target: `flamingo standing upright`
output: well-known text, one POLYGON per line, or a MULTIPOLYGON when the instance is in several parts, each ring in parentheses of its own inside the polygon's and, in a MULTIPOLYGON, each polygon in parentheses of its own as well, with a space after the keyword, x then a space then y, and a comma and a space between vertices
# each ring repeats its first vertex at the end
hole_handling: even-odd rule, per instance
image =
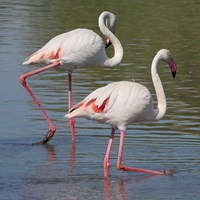
POLYGON ((159 60, 162 60, 168 63, 173 76, 175 79, 176 69, 176 64, 172 57, 170 52, 166 49, 162 49, 158 51, 152 62, 151 69, 151 73, 152 79, 157 97, 157 102, 158 104, 156 109, 153 108, 153 103, 152 96, 149 90, 144 86, 140 84, 133 82, 123 81, 111 83, 94 91, 81 101, 81 102, 74 106, 72 108, 66 116, 67 118, 81 117, 101 122, 110 124, 112 128, 110 137, 107 149, 104 160, 104 176, 107 177, 108 176, 109 162, 110 153, 115 132, 115 128, 120 130, 120 142, 119 147, 117 167, 119 170, 130 171, 134 171, 153 174, 166 174, 172 172, 166 171, 157 171, 137 168, 122 166, 122 156, 124 141, 125 132, 129 124, 136 122, 153 121, 157 121, 161 119, 164 115, 166 111, 166 99, 162 84, 157 72, 157 65, 159 60))
MULTIPOLYGON (((116 16, 108 11, 105 11, 100 14, 98 21, 99 27, 103 35, 107 38, 107 42, 106 47, 113 43, 114 51, 114 56, 111 58, 107 57, 105 50, 105 45, 101 37, 97 34, 91 30, 87 29, 76 29, 59 35, 50 40, 47 44, 37 51, 30 56, 23 64, 39 63, 42 62, 49 63, 49 65, 43 67, 20 76, 20 82, 32 97, 34 101, 38 106, 43 114, 49 126, 49 131, 41 142, 37 142, 36 144, 41 144, 46 143, 53 138, 56 128, 41 105, 39 101, 34 94, 26 82, 26 78, 52 68, 59 67, 57 66, 63 65, 68 72, 68 82, 69 86, 68 93, 68 106, 71 110, 72 102, 71 77, 72 72, 76 67, 95 66, 105 66, 110 67, 118 65, 121 61, 123 56, 123 49, 121 44, 117 37, 114 34, 115 29, 116 25, 116 16)), ((75 140, 74 119, 69 119, 70 127, 73 141, 75 140)))

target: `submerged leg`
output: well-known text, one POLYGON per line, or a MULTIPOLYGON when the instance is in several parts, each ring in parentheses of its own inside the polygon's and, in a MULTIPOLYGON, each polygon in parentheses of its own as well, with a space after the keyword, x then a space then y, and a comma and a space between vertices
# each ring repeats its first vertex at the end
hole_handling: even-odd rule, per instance
POLYGON ((160 171, 157 171, 145 169, 137 168, 130 167, 124 166, 122 164, 122 157, 123 149, 124 141, 125 131, 121 131, 120 134, 120 142, 118 156, 117 169, 119 170, 128 171, 132 171, 137 172, 146 173, 154 175, 158 175, 171 174, 171 173, 163 171, 164 172, 160 171))
POLYGON ((20 76, 20 81, 21 83, 33 99, 34 101, 38 106, 46 120, 49 126, 49 129, 46 135, 42 141, 34 143, 35 144, 42 144, 46 143, 52 139, 56 130, 56 128, 52 122, 51 121, 47 114, 43 108, 39 101, 34 94, 30 88, 27 84, 25 79, 33 75, 37 74, 41 72, 49 69, 55 67, 59 66, 62 63, 58 62, 56 62, 52 64, 46 66, 33 71, 27 73, 20 76))
MULTIPOLYGON (((69 85, 68 94, 68 109, 70 110, 72 107, 72 85, 71 87, 72 83, 72 77, 70 71, 68 74, 68 87, 69 85)), ((75 122, 74 118, 70 118, 69 121, 71 133, 72 139, 72 141, 75 141, 75 130, 74 126, 75 122)))
POLYGON ((115 130, 116 129, 112 128, 108 144, 106 153, 104 159, 104 177, 107 177, 108 176, 108 172, 110 165, 109 159, 110 157, 110 152, 112 147, 113 137, 114 139, 115 130))

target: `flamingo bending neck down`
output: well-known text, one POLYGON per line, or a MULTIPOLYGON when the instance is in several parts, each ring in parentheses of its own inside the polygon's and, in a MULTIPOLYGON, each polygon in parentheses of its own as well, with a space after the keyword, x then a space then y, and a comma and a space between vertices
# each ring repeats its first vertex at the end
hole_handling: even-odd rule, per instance
POLYGON ((104 160, 104 177, 108 176, 109 162, 110 153, 115 132, 115 128, 120 130, 120 143, 119 147, 117 167, 119 170, 130 171, 134 171, 153 174, 166 174, 171 172, 163 171, 165 172, 130 167, 122 166, 122 156, 125 132, 128 125, 135 122, 148 121, 157 121, 161 119, 164 115, 166 111, 166 99, 164 91, 162 85, 161 81, 157 73, 157 65, 159 60, 162 60, 168 63, 173 76, 175 78, 176 70, 176 64, 172 57, 170 52, 165 49, 161 49, 156 55, 153 60, 151 67, 151 73, 153 84, 155 88, 157 99, 158 104, 156 109, 153 108, 153 103, 151 94, 148 89, 144 86, 140 84, 133 82, 123 81, 111 83, 94 91, 81 101, 81 102, 74 106, 72 108, 66 116, 67 118, 81 117, 102 122, 107 123, 111 125, 112 129, 107 149, 104 160))
MULTIPOLYGON (((20 82, 32 97, 34 101, 38 106, 43 114, 46 120, 49 125, 49 130, 47 134, 44 139, 36 144, 41 144, 46 143, 53 138, 56 128, 41 105, 39 101, 34 94, 26 82, 26 78, 52 68, 62 65, 67 68, 68 74, 68 106, 70 111, 72 104, 71 74, 72 70, 77 67, 94 66, 105 66, 110 67, 118 65, 121 61, 123 56, 123 50, 122 46, 120 42, 114 34, 116 23, 116 19, 115 15, 107 11, 103 11, 99 17, 98 24, 99 22, 99 27, 103 35, 107 38, 108 42, 106 45, 107 48, 112 42, 114 49, 114 55, 112 58, 108 58, 105 51, 105 45, 101 37, 97 34, 91 30, 87 29, 76 29, 66 33, 61 34, 57 36, 50 40, 47 44, 37 51, 30 56, 23 64, 28 64, 44 62, 50 64, 46 66, 20 76, 20 82)), ((73 141, 75 140, 74 119, 69 119, 70 127, 73 141)))

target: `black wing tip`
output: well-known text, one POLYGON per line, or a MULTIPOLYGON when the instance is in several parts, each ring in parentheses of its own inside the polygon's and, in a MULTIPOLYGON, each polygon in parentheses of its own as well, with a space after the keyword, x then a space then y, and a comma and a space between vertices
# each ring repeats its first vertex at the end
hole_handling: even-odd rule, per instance
POLYGON ((73 109, 69 110, 69 113, 71 113, 77 108, 71 108, 73 109))

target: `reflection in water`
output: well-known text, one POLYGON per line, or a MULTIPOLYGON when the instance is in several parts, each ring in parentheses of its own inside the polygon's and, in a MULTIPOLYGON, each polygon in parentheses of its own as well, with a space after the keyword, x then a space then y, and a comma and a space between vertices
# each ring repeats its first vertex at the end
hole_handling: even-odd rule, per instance
POLYGON ((134 198, 134 193, 129 190, 129 186, 133 187, 135 185, 142 184, 147 181, 157 177, 156 175, 149 175, 134 177, 127 178, 123 176, 109 177, 104 178, 103 175, 99 177, 98 175, 79 175, 74 171, 75 163, 75 143, 72 143, 68 153, 70 154, 68 162, 70 170, 66 173, 60 170, 55 167, 55 163, 58 162, 55 150, 54 145, 49 144, 45 145, 45 149, 47 150, 49 158, 49 163, 39 167, 37 171, 37 177, 28 175, 24 179, 26 183, 23 194, 23 198, 31 198, 38 199, 36 198, 55 199, 100 199, 111 200, 115 199, 120 200, 125 200, 129 197, 134 198), (91 197, 89 194, 85 194, 85 190, 90 191, 91 197), (98 188, 94 185, 98 182, 98 188))
MULTIPOLYGON (((76 147, 75 142, 72 142, 71 144, 71 148, 69 152, 69 174, 74 174, 75 172, 75 165, 76 151, 76 147)), ((47 149, 49 160, 52 161, 56 161, 56 154, 55 150, 54 145, 50 144, 46 144, 43 146, 47 149)))
POLYGON ((50 162, 51 161, 55 161, 56 159, 56 155, 54 147, 55 146, 51 144, 48 144, 44 145, 47 149, 49 157, 50 162))
MULTIPOLYGON (((134 182, 138 184, 144 182, 145 180, 149 180, 154 178, 157 176, 155 175, 149 175, 151 176, 147 176, 136 178, 133 179, 135 180, 130 180, 118 179, 116 183, 112 184, 110 178, 108 177, 104 178, 104 189, 103 191, 104 195, 104 199, 107 200, 111 200, 115 199, 120 200, 125 200, 129 197, 128 196, 127 192, 129 188, 128 187, 129 184, 134 182)), ((132 194, 129 196, 130 199, 134 199, 134 193, 130 193, 132 194)))
POLYGON ((71 145, 70 153, 69 166, 70 166, 69 169, 70 174, 76 173, 75 172, 75 164, 76 150, 75 142, 72 142, 71 145))
POLYGON ((109 177, 105 177, 104 180, 104 191, 103 189, 105 200, 111 200, 112 199, 110 187, 111 187, 111 183, 109 179, 109 177))
MULTIPOLYGON (((121 200, 125 200, 126 198, 125 193, 126 189, 126 185, 124 180, 119 180, 117 184, 116 193, 116 199, 121 200)), ((108 178, 104 178, 104 199, 107 200, 112 200, 114 195, 112 193, 111 187, 112 189, 112 187, 110 179, 107 177, 108 178)))
MULTIPOLYGON (((104 199, 107 200, 111 200, 115 199, 120 200, 125 200, 126 198, 126 189, 127 191, 126 185, 126 181, 122 180, 119 180, 116 187, 118 187, 114 190, 116 190, 116 195, 112 194, 112 185, 110 180, 107 176, 105 179, 104 177, 104 199)), ((133 196, 132 197, 133 199, 133 196)))

